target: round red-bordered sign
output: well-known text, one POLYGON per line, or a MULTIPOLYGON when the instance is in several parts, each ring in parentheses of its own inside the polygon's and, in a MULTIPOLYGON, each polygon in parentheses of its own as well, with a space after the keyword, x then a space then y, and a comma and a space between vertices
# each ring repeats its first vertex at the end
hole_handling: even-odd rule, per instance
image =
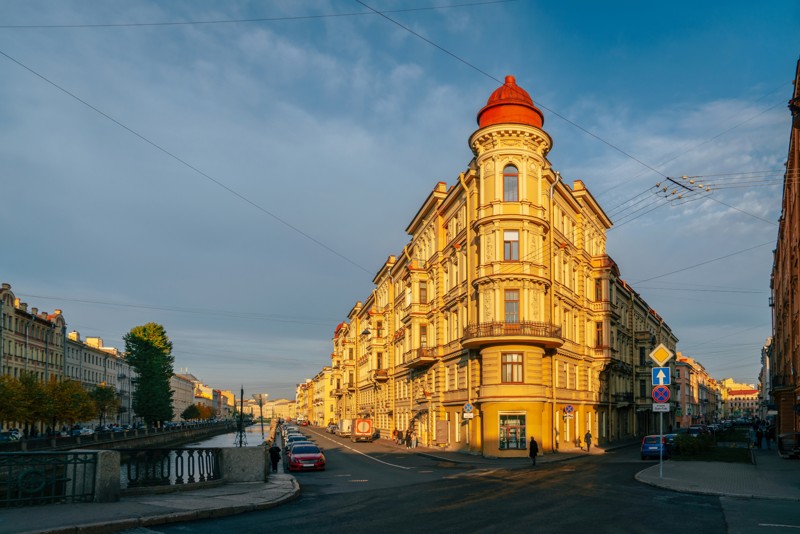
POLYGON ((670 391, 668 387, 663 385, 659 385, 654 387, 652 391, 652 397, 655 402, 660 403, 665 403, 669 401, 670 397, 670 391))

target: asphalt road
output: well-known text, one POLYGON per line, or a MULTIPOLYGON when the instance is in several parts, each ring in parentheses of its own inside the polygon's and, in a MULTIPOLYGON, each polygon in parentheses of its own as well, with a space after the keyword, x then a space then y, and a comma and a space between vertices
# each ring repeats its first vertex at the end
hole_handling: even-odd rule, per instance
POLYGON ((511 469, 469 468, 371 444, 352 444, 348 441, 319 434, 315 438, 325 449, 329 467, 325 472, 296 474, 303 493, 298 500, 271 510, 212 520, 135 530, 128 533, 174 533, 267 532, 271 531, 329 533, 352 532, 450 532, 458 530, 471 533, 518 532, 657 533, 664 532, 743 533, 798 532, 797 503, 726 498, 676 493, 639 484, 633 475, 647 465, 638 458, 638 449, 632 448, 560 463, 541 464, 535 468, 511 469))

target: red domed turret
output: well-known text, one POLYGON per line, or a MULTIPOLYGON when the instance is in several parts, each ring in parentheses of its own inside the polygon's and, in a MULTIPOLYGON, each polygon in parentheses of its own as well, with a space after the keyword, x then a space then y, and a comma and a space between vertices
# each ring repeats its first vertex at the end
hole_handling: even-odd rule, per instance
POLYGON ((535 107, 529 94, 523 89, 517 85, 514 77, 508 74, 505 78, 505 83, 493 92, 486 104, 478 113, 477 119, 480 128, 496 124, 509 123, 525 124, 539 128, 543 127, 543 116, 540 110, 535 107))

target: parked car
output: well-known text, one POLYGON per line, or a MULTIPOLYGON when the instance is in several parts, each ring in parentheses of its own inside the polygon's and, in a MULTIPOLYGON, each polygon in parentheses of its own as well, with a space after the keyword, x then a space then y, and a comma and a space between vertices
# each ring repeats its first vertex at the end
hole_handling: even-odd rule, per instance
POLYGON ((332 434, 336 434, 338 430, 338 425, 334 424, 329 424, 327 427, 327 432, 332 434))
POLYGON ((11 431, 3 431, 5 432, 0 432, 0 442, 17 441, 19 440, 19 434, 11 431))
POLYGON ((641 445, 641 459, 645 460, 649 458, 653 458, 657 459, 661 458, 663 453, 663 458, 669 458, 670 454, 669 447, 667 446, 665 437, 658 435, 648 435, 643 438, 641 445))
POLYGON ((306 436, 299 434, 291 434, 287 436, 283 439, 284 444, 284 448, 285 447, 296 441, 308 441, 308 438, 306 436))
POLYGON ((700 435, 709 434, 708 428, 704 425, 692 425, 688 427, 688 434, 691 436, 696 437, 700 435))
POLYGON ((286 444, 283 450, 284 453, 287 453, 292 450, 295 446, 308 445, 312 445, 316 446, 313 442, 306 440, 297 440, 299 441, 294 441, 290 443, 286 444))
POLYGON ((284 454, 285 467, 289 471, 312 470, 325 470, 326 466, 326 459, 323 453, 316 445, 296 445, 289 451, 284 454))

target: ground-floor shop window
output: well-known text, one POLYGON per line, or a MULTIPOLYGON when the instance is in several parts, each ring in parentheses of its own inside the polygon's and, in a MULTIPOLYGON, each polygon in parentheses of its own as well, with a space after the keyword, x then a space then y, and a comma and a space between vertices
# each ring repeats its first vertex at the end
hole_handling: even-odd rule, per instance
POLYGON ((499 450, 514 450, 527 448, 526 437, 526 414, 499 414, 499 450))

